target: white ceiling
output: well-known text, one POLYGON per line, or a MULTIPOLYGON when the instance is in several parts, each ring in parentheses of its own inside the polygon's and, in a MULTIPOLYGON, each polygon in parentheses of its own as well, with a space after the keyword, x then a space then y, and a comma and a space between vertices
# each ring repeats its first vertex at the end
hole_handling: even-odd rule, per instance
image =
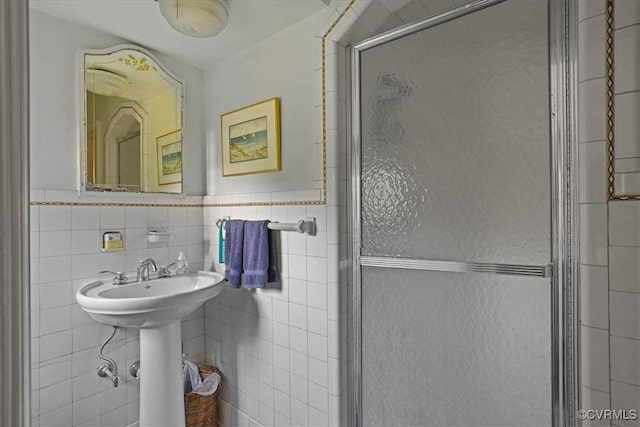
POLYGON ((324 0, 227 0, 226 5, 229 13, 228 26, 219 34, 212 38, 194 38, 179 33, 170 27, 160 13, 156 0, 29 0, 31 7, 73 23, 107 32, 148 48, 173 56, 187 63, 203 69, 209 65, 272 35, 326 8, 324 0))

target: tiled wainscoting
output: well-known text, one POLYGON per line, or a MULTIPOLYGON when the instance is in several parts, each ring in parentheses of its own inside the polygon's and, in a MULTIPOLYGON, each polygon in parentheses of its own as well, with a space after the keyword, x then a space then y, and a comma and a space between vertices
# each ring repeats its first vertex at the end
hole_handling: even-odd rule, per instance
MULTIPOLYGON (((129 365, 139 358, 139 334, 137 330, 119 329, 104 353, 117 361, 121 385, 114 389, 110 381, 98 377, 95 370, 101 362, 97 355, 101 344, 112 332, 112 328, 99 324, 88 317, 76 303, 74 295, 78 288, 103 270, 135 272, 138 260, 150 257, 163 266, 176 259, 180 250, 185 252, 193 269, 203 269, 203 212, 201 207, 49 206, 33 205, 31 209, 31 266, 32 426, 124 426, 138 420, 139 384, 129 374, 129 365), (122 229, 125 241, 125 251, 101 253, 101 230, 122 229), (167 227, 174 239, 165 245, 149 244, 146 237, 147 227, 167 227)), ((182 330, 184 352, 193 360, 205 359, 204 312, 203 307, 183 321, 182 330)), ((79 199, 76 192, 49 192, 32 190, 32 202, 51 200, 73 202, 92 202, 79 199)), ((135 200, 128 198, 121 200, 126 203, 150 203, 149 199, 135 200)), ((203 197, 189 198, 188 203, 200 204, 203 197)))
POLYGON ((260 290, 225 289, 221 295, 206 304, 206 341, 207 355, 211 362, 220 366, 225 378, 220 422, 223 426, 270 425, 338 425, 339 419, 330 420, 330 416, 338 417, 341 392, 346 378, 346 355, 346 335, 340 333, 341 306, 338 299, 346 293, 346 286, 339 273, 338 256, 338 206, 273 206, 234 208, 205 208, 206 264, 221 272, 225 266, 218 263, 218 229, 213 225, 218 218, 267 219, 280 222, 295 222, 305 217, 316 217, 318 230, 315 236, 307 236, 294 232, 274 231, 282 281, 260 290))
MULTIPOLYGON (((579 4, 579 128, 580 219, 581 235, 582 363, 583 409, 638 409, 640 403, 640 200, 608 200, 607 187, 606 103, 605 34, 606 29, 605 0, 581 0, 579 4)), ((640 56, 640 6, 636 0, 614 0, 615 72, 616 114, 615 119, 616 151, 620 153, 637 153, 640 136, 637 125, 640 109, 640 77, 637 66, 640 56)), ((638 425, 639 421, 611 421, 611 425, 638 425)), ((597 421, 597 425, 609 425, 610 421, 597 421)))

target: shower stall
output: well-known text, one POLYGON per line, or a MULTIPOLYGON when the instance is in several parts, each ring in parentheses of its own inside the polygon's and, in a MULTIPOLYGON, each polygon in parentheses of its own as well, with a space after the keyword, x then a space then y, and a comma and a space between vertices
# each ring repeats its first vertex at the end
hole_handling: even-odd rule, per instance
POLYGON ((573 385, 577 371, 574 298, 570 268, 574 243, 571 231, 570 154, 567 148, 572 123, 566 111, 567 67, 566 3, 523 0, 481 0, 361 42, 352 48, 352 185, 353 255, 352 306, 352 420, 355 425, 454 425, 458 426, 557 425, 570 424, 577 396, 573 385))

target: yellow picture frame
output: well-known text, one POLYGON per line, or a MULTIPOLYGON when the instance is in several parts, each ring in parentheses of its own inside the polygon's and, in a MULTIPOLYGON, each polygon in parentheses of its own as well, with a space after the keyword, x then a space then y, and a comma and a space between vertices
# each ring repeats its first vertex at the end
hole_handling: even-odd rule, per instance
POLYGON ((182 182, 182 131, 177 129, 176 131, 157 137, 157 158, 158 180, 159 185, 173 184, 182 182))
POLYGON ((221 128, 222 176, 229 176, 281 171, 280 141, 280 98, 271 98, 221 115, 221 128))

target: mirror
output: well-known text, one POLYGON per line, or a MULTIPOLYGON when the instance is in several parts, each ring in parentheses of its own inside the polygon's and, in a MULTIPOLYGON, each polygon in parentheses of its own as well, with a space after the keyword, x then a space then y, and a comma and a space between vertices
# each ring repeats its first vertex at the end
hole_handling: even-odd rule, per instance
POLYGON ((87 191, 145 192, 160 193, 182 193, 182 163, 183 83, 163 68, 162 64, 144 49, 134 46, 117 46, 106 50, 83 50, 82 58, 84 106, 83 153, 81 157, 82 188, 87 191))

